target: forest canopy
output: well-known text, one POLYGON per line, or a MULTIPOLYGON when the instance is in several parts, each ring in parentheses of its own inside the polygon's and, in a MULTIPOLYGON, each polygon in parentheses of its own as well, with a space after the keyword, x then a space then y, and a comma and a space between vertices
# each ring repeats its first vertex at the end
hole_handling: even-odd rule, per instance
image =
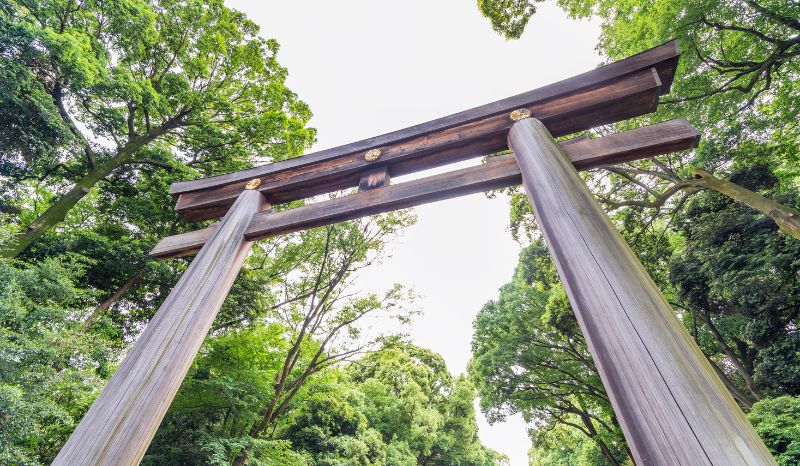
MULTIPOLYGON (((188 223, 174 211, 169 185, 299 156, 316 142, 310 107, 289 87, 278 44, 252 20, 218 0, 4 0, 0 10, 0 465, 49 465, 189 264, 190 257, 157 262, 147 254, 159 239, 208 225, 188 223)), ((524 191, 509 188, 511 233, 523 248, 510 280, 476 313, 468 373, 451 374, 440 354, 413 344, 403 331, 376 331, 366 323, 379 316, 401 330, 419 313, 414 292, 400 283, 374 294, 358 291, 358 274, 387 256, 387 249, 417 218, 407 209, 294 233, 256 243, 143 459, 145 465, 495 466, 509 460, 479 440, 476 404, 491 423, 519 414, 529 425, 531 465, 631 465, 633 458, 524 191)), ((607 63, 677 38, 682 54, 672 88, 656 113, 583 133, 589 138, 682 116, 704 133, 698 149, 588 171, 581 175, 666 297, 674 311, 781 466, 800 463, 800 185, 800 3, 786 0, 656 0, 558 0, 557 5, 573 19, 595 18, 602 24, 597 51, 607 63)), ((487 25, 511 41, 537 25, 537 0, 477 0, 487 25)), ((273 207, 278 211, 302 206, 306 200, 273 207)))
MULTIPOLYGON (((709 360, 738 404, 744 409, 780 464, 798 464, 800 456, 796 446, 800 335, 797 331, 798 297, 798 164, 800 133, 800 3, 775 0, 661 0, 652 2, 559 0, 558 5, 573 19, 598 18, 601 30, 597 51, 610 62, 677 38, 682 53, 674 84, 656 113, 615 125, 617 130, 682 116, 704 133, 698 149, 595 170, 584 175, 587 182, 709 360)), ((478 386, 482 409, 495 420, 519 412, 533 423, 530 464, 621 464, 632 461, 605 393, 544 245, 525 194, 512 190, 511 226, 515 236, 526 245, 512 281, 501 289, 498 298, 487 303, 476 318, 471 373, 478 386)), ((496 31, 512 41, 537 25, 536 0, 478 0, 478 8, 496 31)), ((612 128, 598 128, 589 137, 606 134, 612 128)))
MULTIPOLYGON (((156 262, 147 255, 159 238, 195 229, 176 214, 168 187, 174 182, 219 174, 298 156, 316 140, 309 107, 286 85, 287 70, 278 61, 279 43, 263 37, 257 24, 219 0, 127 0, 119 2, 50 0, 0 3, 0 197, 2 257, 0 277, 0 463, 12 465, 49 464, 188 265, 189 259, 156 262)), ((401 335, 366 331, 361 322, 377 313, 402 325, 416 313, 412 292, 397 284, 381 294, 358 293, 352 286, 357 272, 379 258, 398 232, 415 221, 413 213, 402 211, 283 236, 256 244, 148 451, 142 464, 382 465, 496 465, 504 458, 479 443, 473 403, 476 391, 469 380, 451 375, 438 355, 405 342, 401 335)))

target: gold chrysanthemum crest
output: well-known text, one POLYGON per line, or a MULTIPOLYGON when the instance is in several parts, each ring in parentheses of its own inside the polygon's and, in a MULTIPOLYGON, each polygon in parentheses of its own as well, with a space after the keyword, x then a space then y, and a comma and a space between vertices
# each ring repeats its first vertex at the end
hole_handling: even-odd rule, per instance
POLYGON ((532 116, 532 114, 530 110, 526 108, 522 108, 512 111, 509 116, 512 120, 516 122, 532 116))
POLYGON ((261 179, 256 178, 251 180, 245 185, 245 189, 248 190, 253 190, 259 187, 261 183, 261 179))
POLYGON ((364 158, 367 161, 371 162, 376 160, 380 158, 381 154, 381 150, 379 149, 371 149, 365 153, 364 158))

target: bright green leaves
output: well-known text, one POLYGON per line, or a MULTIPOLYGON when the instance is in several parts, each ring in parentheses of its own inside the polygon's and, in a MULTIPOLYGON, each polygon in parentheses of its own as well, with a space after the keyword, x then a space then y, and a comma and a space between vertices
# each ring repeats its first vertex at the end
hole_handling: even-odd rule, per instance
POLYGON ((278 325, 255 325, 251 328, 209 338, 177 397, 142 464, 229 464, 242 447, 248 448, 248 463, 272 466, 292 465, 341 466, 395 466, 425 464, 436 466, 493 466, 503 458, 480 444, 473 405, 475 388, 463 377, 453 380, 439 354, 409 344, 394 342, 342 368, 328 368, 309 380, 291 403, 291 407, 270 430, 268 436, 253 438, 246 434, 250 424, 257 421, 264 402, 273 395, 276 378, 291 340, 289 331, 278 325))
MULTIPOLYGON (((494 30, 502 34, 508 39, 516 39, 521 36, 531 16, 535 13, 536 9, 533 1, 527 0, 478 0, 478 6, 482 14, 490 20, 494 30)), ((542 0, 534 0, 538 2, 542 0)))
POLYGON ((349 366, 347 372, 365 396, 364 412, 370 426, 379 431, 386 446, 386 465, 424 464, 435 465, 490 466, 501 460, 500 455, 482 446, 477 436, 477 427, 473 405, 476 390, 463 376, 454 380, 448 371, 441 356, 429 350, 405 343, 393 342, 349 366))
POLYGON ((754 404, 752 409, 748 415, 749 419, 762 439, 775 456, 778 463, 783 466, 795 465, 800 463, 800 397, 781 396, 776 398, 766 399, 754 404))
POLYGON ((7 464, 49 464, 102 385, 116 359, 117 352, 103 334, 84 334, 80 328, 81 304, 87 293, 77 288, 75 282, 81 275, 80 267, 48 259, 33 267, 10 261, 3 261, 0 274, 0 413, 0 462, 7 464))
POLYGON ((0 15, 0 97, 0 112, 4 120, 0 128, 0 145, 8 156, 2 157, 2 171, 0 175, 24 177, 31 173, 37 173, 55 163, 56 149, 70 140, 70 129, 60 117, 58 109, 36 72, 47 60, 46 56, 34 43, 37 39, 35 31, 24 25, 11 23, 5 16, 0 15))
MULTIPOLYGON (((131 175, 124 181, 140 192, 152 188, 136 174, 164 169, 171 170, 170 181, 218 174, 300 155, 314 140, 314 131, 305 127, 312 113, 285 84, 287 72, 277 61, 278 43, 259 36, 259 27, 241 13, 227 8, 221 0, 82 2, 78 8, 73 2, 54 0, 22 4, 15 2, 0 12, 0 25, 6 33, 0 41, 4 58, 12 59, 12 65, 0 64, 0 111, 0 141, 9 140, 0 147, 1 173, 7 177, 9 204, 32 187, 31 179, 46 180, 49 193, 36 200, 54 209, 33 220, 34 228, 20 234, 4 254, 14 256, 61 221, 96 184, 113 180, 123 169, 131 175), (67 185, 76 185, 70 195, 58 197, 67 185), (154 150, 160 157, 149 157, 154 150)), ((10 208, 24 211, 27 206, 18 203, 10 208)))
POLYGON ((469 370, 481 398, 481 407, 490 422, 502 421, 506 416, 521 413, 526 421, 534 425, 534 437, 546 436, 557 425, 576 427, 612 459, 625 457, 620 429, 612 420, 613 413, 599 377, 586 347, 562 286, 558 283, 553 265, 540 239, 524 249, 513 280, 501 288, 498 299, 486 303, 475 319, 472 345, 473 357, 469 370))

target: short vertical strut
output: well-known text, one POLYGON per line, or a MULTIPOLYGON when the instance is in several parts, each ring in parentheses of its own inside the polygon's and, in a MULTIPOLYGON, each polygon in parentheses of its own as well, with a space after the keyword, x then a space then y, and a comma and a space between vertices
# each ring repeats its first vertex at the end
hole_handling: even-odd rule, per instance
POLYGON ((264 208, 263 196, 256 190, 244 190, 230 209, 211 238, 202 248, 164 302, 53 462, 57 466, 138 465, 195 357, 253 243, 245 240, 244 233, 253 215, 264 208))
POLYGON ((561 149, 541 122, 533 118, 523 118, 513 124, 508 137, 510 148, 515 152, 528 196, 593 358, 638 465, 776 465, 775 461, 695 343, 676 317, 667 301, 601 208, 561 149))

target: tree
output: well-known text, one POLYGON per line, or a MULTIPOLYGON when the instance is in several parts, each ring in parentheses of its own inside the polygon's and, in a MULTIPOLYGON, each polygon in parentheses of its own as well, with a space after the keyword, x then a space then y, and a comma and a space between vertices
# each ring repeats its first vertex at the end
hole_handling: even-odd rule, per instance
POLYGON ((278 43, 258 37, 258 26, 240 13, 225 7, 222 0, 97 2, 93 1, 55 0, 42 2, 10 2, 0 12, 5 43, 4 54, 3 82, 0 105, 19 112, 4 113, 0 125, 1 138, 15 141, 2 147, 3 175, 13 180, 5 186, 7 192, 40 195, 50 205, 43 211, 38 205, 24 204, 20 208, 33 211, 27 226, 5 247, 4 255, 14 257, 64 218, 93 188, 121 170, 138 171, 161 169, 179 171, 182 177, 213 174, 247 167, 254 163, 299 155, 315 134, 304 127, 311 113, 284 84, 286 72, 276 61, 278 43), (43 191, 42 184, 63 194, 51 202, 49 189, 43 191))
MULTIPOLYGON (((287 350, 291 333, 282 325, 258 323, 248 328, 231 330, 208 339, 180 389, 142 462, 146 465, 175 464, 193 465, 230 465, 239 449, 250 442, 247 432, 262 405, 273 394, 272 381, 280 369, 283 356, 287 350)), ((254 457, 269 464, 303 464, 303 456, 293 451, 290 444, 280 441, 263 441, 254 450, 254 457)))
POLYGON ((778 463, 783 466, 795 465, 800 462, 800 407, 800 398, 787 396, 777 397, 756 402, 748 416, 759 434, 773 453, 778 463))
MULTIPOLYGON (((800 394, 800 352, 800 339, 792 327, 800 312, 800 289, 797 282, 800 247, 795 240, 778 234, 774 225, 762 216, 716 193, 705 193, 695 197, 676 219, 675 227, 681 231, 683 238, 671 260, 669 277, 676 290, 674 302, 677 307, 688 312, 684 319, 703 349, 718 365, 736 398, 746 407, 770 394, 800 394), (749 394, 744 400, 736 387, 740 387, 749 394)), ((778 181, 767 166, 758 165, 735 172, 733 179, 752 190, 765 191, 776 190, 778 181)), ((797 194, 794 190, 773 196, 792 204, 796 204, 797 194)))
MULTIPOLYGON (((546 429, 537 430, 534 434, 532 440, 532 445, 528 453, 529 459, 529 466, 606 466, 612 464, 603 455, 598 445, 579 431, 566 425, 556 424, 546 429)), ((632 460, 628 459, 625 463, 632 465, 632 460)))
MULTIPOLYGON (((645 4, 623 0, 567 1, 558 2, 572 17, 598 17, 603 23, 598 49, 609 59, 621 59, 676 37, 683 52, 669 96, 664 97, 657 113, 615 125, 619 129, 682 115, 702 130, 703 138, 697 150, 633 162, 584 174, 587 182, 699 344, 736 400, 746 409, 764 397, 795 393, 796 360, 794 267, 800 220, 796 192, 799 131, 797 116, 800 105, 800 41, 798 33, 800 10, 796 2, 765 1, 661 0, 645 4)), ((539 238, 528 201, 521 192, 512 196, 512 221, 516 237, 539 238)), ((491 8, 493 25, 501 29, 514 22, 516 29, 503 29, 509 37, 520 34, 532 11, 491 8)), ((590 136, 605 134, 610 128, 598 128, 590 136)))
MULTIPOLYGON (((653 217, 668 216, 681 208, 687 196, 705 190, 714 190, 732 198, 773 219, 785 233, 800 239, 800 212, 793 206, 784 205, 725 179, 731 173, 730 166, 743 152, 752 153, 755 146, 772 155, 770 163, 777 173, 794 176, 800 137, 796 116, 800 111, 800 19, 800 7, 794 2, 779 1, 662 0, 645 4, 623 0, 565 1, 558 2, 572 17, 599 17, 602 21, 602 32, 598 49, 611 59, 621 59, 674 38, 678 39, 683 53, 671 91, 655 115, 637 119, 634 125, 679 116, 686 117, 703 131, 705 139, 697 153, 676 154, 627 164, 599 171, 594 186, 601 200, 612 209, 635 207, 649 209, 653 217)), ((518 38, 534 11, 534 1, 483 0, 479 5, 495 28, 510 38, 518 38)))
POLYGON ((258 420, 261 407, 273 397, 275 375, 282 370, 283 356, 292 342, 292 333, 279 324, 259 325, 214 336, 206 344, 188 378, 181 388, 142 464, 227 465, 236 459, 240 448, 248 447, 247 464, 331 466, 335 465, 416 466, 499 466, 505 458, 482 446, 478 438, 474 409, 475 390, 465 378, 452 379, 438 354, 392 339, 382 348, 346 365, 327 367, 303 384, 288 410, 271 427, 269 435, 254 440, 248 436, 249 424, 258 420))
POLYGON ((347 366, 349 375, 365 394, 364 413, 371 426, 380 432, 387 447, 387 465, 466 466, 489 466, 503 464, 505 457, 483 446, 477 436, 477 423, 474 410, 475 389, 466 377, 453 378, 440 355, 429 350, 394 339, 378 350, 347 366))
POLYGON ((32 465, 49 464, 113 370, 113 365, 121 349, 115 342, 116 330, 108 326, 86 335, 72 316, 79 315, 86 292, 75 286, 82 273, 80 263, 71 263, 65 258, 60 261, 53 259, 32 265, 9 260, 0 260, 0 413, 0 463, 32 465))
MULTIPOLYGON (((405 293, 398 284, 380 298, 374 295, 359 297, 349 290, 355 272, 369 264, 398 230, 415 219, 406 212, 400 211, 376 217, 307 231, 300 234, 302 247, 311 246, 309 254, 284 279, 275 295, 282 296, 283 301, 271 307, 270 316, 292 330, 293 336, 280 370, 275 376, 273 394, 259 412, 257 421, 250 426, 249 437, 256 439, 269 436, 270 430, 291 405, 294 398, 304 385, 314 374, 359 354, 379 342, 380 336, 365 340, 358 325, 364 316, 381 310, 401 321, 407 321, 411 296, 405 293)), ((248 449, 244 447, 233 464, 242 465, 247 461, 248 449)))
POLYGON ((543 243, 538 240, 523 250, 513 280, 501 288, 499 298, 485 304, 475 320, 472 346, 473 358, 468 370, 477 385, 482 408, 491 422, 502 420, 508 415, 521 413, 526 421, 534 426, 534 436, 541 438, 558 425, 574 429, 595 443, 607 463, 617 465, 622 463, 627 454, 621 431, 579 328, 543 243))
POLYGON ((370 424, 365 414, 365 397, 358 387, 347 380, 342 372, 335 371, 322 383, 316 382, 312 393, 292 415, 291 424, 282 435, 291 441, 292 446, 309 454, 312 459, 312 464, 322 466, 336 466, 340 465, 365 466, 386 464, 386 446, 379 432, 370 424))

